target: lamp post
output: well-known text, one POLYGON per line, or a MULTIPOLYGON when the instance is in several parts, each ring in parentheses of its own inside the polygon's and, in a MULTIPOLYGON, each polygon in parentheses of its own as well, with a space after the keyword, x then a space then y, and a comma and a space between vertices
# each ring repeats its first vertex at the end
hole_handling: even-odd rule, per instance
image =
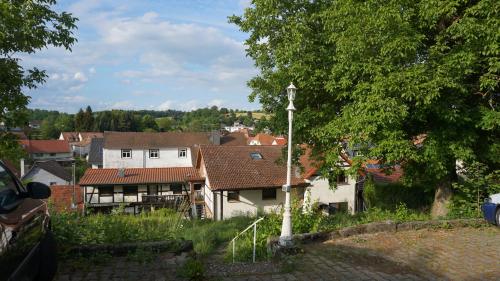
POLYGON ((292 233, 291 210, 291 171, 292 135, 292 130, 293 112, 295 109, 293 102, 295 98, 296 91, 296 87, 291 83, 287 88, 287 92, 289 103, 287 108, 288 114, 288 123, 289 127, 288 132, 288 147, 287 170, 287 174, 286 185, 283 186, 283 191, 285 191, 285 202, 282 225, 281 234, 279 241, 280 246, 288 247, 292 245, 292 233))

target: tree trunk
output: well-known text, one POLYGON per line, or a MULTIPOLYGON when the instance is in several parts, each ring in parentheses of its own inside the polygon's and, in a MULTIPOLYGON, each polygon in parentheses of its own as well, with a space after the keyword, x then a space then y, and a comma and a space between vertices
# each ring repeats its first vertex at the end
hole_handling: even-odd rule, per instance
POLYGON ((435 197, 433 203, 431 211, 431 215, 434 219, 448 215, 448 205, 450 202, 452 195, 451 182, 448 180, 444 180, 437 185, 435 193, 435 197))

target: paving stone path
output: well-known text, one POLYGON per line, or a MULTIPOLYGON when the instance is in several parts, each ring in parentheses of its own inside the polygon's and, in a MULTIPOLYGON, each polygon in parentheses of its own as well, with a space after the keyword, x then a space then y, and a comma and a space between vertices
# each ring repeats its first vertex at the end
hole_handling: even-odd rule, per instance
POLYGON ((250 281, 271 280, 275 281, 282 280, 438 280, 500 280, 500 228, 490 227, 480 228, 462 228, 447 230, 423 230, 392 233, 382 233, 362 235, 319 243, 304 245, 304 253, 293 258, 291 265, 284 267, 291 271, 282 273, 260 271, 259 273, 241 274, 230 276, 221 276, 220 280, 246 280, 250 281))
MULTIPOLYGON (((410 231, 393 233, 382 233, 361 235, 318 243, 303 245, 304 253, 295 256, 282 264, 267 262, 255 264, 239 264, 231 265, 219 263, 212 257, 206 261, 209 280, 244 280, 253 281, 270 280, 274 281, 289 280, 419 280, 500 280, 500 228, 492 227, 483 227, 479 228, 466 228, 410 231)), ((180 280, 176 275, 176 270, 187 258, 185 254, 178 256, 171 254, 164 254, 145 264, 130 261, 125 258, 115 258, 108 264, 75 271, 63 266, 60 270, 56 280, 180 280)))

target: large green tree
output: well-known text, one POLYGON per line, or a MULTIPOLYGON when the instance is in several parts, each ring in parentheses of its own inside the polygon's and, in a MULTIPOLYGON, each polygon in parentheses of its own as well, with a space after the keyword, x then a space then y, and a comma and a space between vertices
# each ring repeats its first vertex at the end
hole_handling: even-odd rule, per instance
MULTIPOLYGON (((69 50, 76 40, 71 31, 76 28, 75 23, 77 19, 65 12, 58 13, 51 8, 57 2, 53 0, 0 0, 0 121, 9 128, 26 125, 25 110, 30 98, 23 91, 36 88, 38 84, 43 83, 46 76, 45 72, 37 68, 25 69, 21 66, 20 54, 31 54, 49 46, 62 47, 69 50)), ((0 134, 0 158, 8 158, 16 142, 3 130, 0 134)))
POLYGON ((498 170, 500 158, 500 114, 498 110, 500 74, 500 0, 451 0, 343 1, 321 0, 286 0, 280 1, 254 0, 241 16, 233 16, 229 19, 250 35, 246 42, 247 52, 260 70, 260 74, 248 83, 252 89, 251 99, 258 98, 267 112, 272 112, 279 131, 286 131, 286 95, 283 90, 292 80, 297 87, 295 133, 296 141, 309 143, 324 161, 325 173, 338 164, 338 155, 344 140, 362 150, 362 154, 354 159, 354 170, 367 158, 378 159, 383 163, 403 165, 406 181, 421 181, 436 188, 433 210, 434 215, 446 214, 445 202, 451 195, 451 184, 457 180, 456 160, 466 163, 479 162, 485 164, 490 172, 498 170), (425 141, 415 146, 417 136, 425 141))

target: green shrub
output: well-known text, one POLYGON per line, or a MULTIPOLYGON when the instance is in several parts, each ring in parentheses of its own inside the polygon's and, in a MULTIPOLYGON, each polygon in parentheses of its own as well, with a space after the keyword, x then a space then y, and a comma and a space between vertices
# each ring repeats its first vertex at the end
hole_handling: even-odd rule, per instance
POLYGON ((193 281, 206 280, 205 277, 205 269, 203 264, 200 260, 194 259, 188 259, 184 265, 180 267, 177 273, 180 277, 186 278, 189 280, 193 281))
POLYGON ((396 210, 399 204, 405 204, 408 208, 421 210, 429 207, 433 199, 433 191, 421 185, 416 185, 408 186, 401 183, 392 183, 384 184, 374 183, 372 179, 368 179, 365 183, 363 192, 364 198, 367 204, 368 208, 372 208, 377 207, 386 210, 396 210))
POLYGON ((492 194, 499 193, 500 191, 500 171, 489 171, 486 165, 478 162, 474 162, 470 164, 464 163, 463 169, 459 170, 461 175, 458 182, 453 184, 453 196, 449 206, 450 211, 448 215, 449 218, 462 218, 466 217, 471 218, 482 217, 480 207, 486 197, 492 194))

